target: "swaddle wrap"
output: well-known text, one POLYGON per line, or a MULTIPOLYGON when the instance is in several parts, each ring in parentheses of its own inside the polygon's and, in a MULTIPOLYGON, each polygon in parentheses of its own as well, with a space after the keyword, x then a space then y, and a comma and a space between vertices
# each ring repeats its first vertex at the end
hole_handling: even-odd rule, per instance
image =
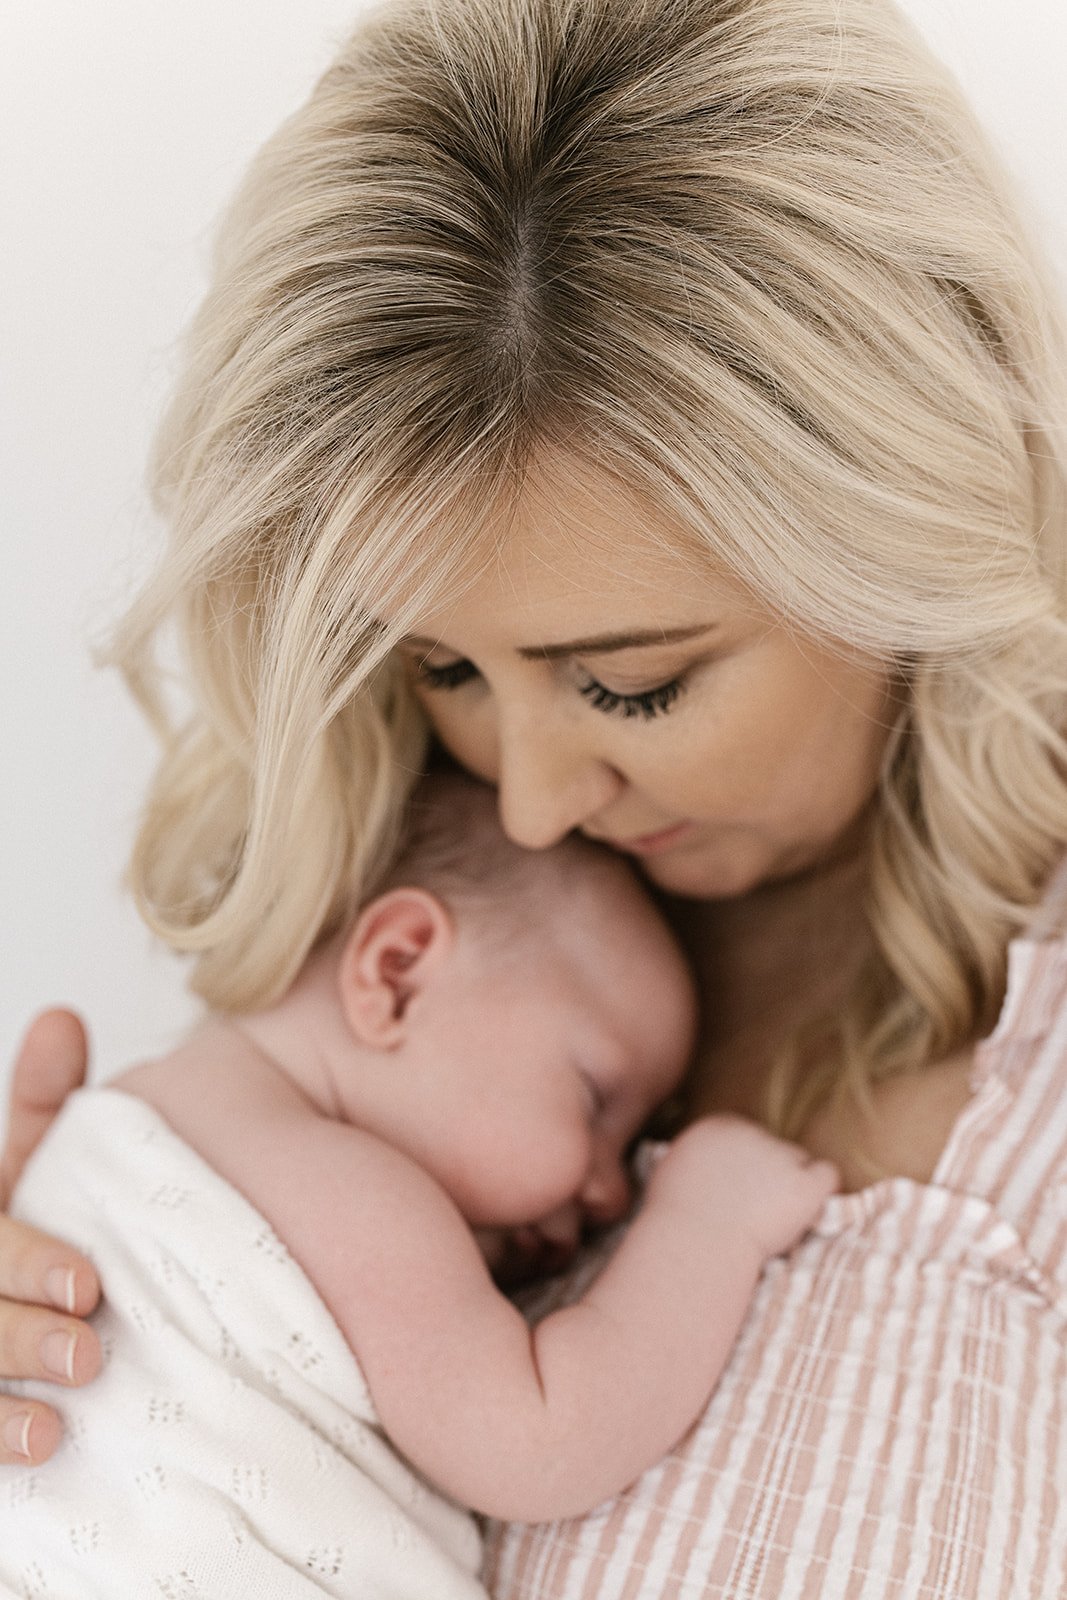
MULTIPOLYGON (((473 1519, 426 1485, 388 1445, 357 1362, 321 1298, 262 1216, 141 1101, 119 1090, 98 1087, 73 1094, 20 1181, 12 1214, 66 1239, 94 1261, 108 1297, 94 1319, 104 1347, 105 1370, 94 1384, 60 1396, 67 1436, 53 1460, 34 1470, 0 1468, 0 1592, 33 1600, 302 1600, 323 1594, 351 1600, 486 1600, 477 1578, 482 1548, 473 1519)), ((25 1382, 12 1388, 56 1402, 56 1390, 25 1382)))

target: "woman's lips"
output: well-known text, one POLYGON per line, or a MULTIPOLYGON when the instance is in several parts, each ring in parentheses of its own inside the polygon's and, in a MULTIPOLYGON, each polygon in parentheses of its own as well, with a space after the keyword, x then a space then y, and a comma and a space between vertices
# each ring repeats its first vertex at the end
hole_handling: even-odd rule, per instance
POLYGON ((649 855, 670 847, 694 826, 689 822, 683 822, 661 831, 625 840, 607 840, 613 847, 624 852, 640 855, 649 855))

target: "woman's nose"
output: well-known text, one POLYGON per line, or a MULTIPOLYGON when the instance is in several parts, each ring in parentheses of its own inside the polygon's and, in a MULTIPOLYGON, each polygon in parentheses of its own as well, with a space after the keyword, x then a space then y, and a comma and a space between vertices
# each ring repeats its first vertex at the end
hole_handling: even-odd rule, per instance
POLYGON ((535 712, 501 735, 498 778, 500 819, 504 831, 513 842, 528 849, 545 849, 559 842, 566 834, 606 808, 615 799, 624 782, 620 775, 591 751, 575 743, 570 734, 536 721, 535 712))

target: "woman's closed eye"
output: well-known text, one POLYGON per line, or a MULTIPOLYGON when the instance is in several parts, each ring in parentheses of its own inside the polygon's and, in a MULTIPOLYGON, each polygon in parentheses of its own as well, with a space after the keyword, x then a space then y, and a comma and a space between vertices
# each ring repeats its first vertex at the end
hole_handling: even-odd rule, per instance
POLYGON ((625 694, 611 690, 597 680, 590 678, 579 686, 579 693, 598 710, 607 714, 618 713, 626 717, 640 716, 647 720, 669 712, 684 687, 684 681, 678 677, 647 691, 625 694))
MULTIPOLYGON (((685 679, 678 677, 644 691, 627 693, 613 690, 589 674, 576 685, 578 692, 597 710, 605 714, 618 714, 628 718, 637 716, 647 720, 668 713, 685 687, 685 679)), ((439 666, 423 661, 416 662, 416 676, 430 691, 446 691, 458 689, 478 677, 478 669, 468 660, 461 658, 454 662, 439 666)))
POLYGON ((425 661, 419 661, 415 664, 417 678, 432 690, 449 690, 458 688, 472 680, 478 675, 477 670, 471 662, 462 658, 442 666, 435 666, 425 661))

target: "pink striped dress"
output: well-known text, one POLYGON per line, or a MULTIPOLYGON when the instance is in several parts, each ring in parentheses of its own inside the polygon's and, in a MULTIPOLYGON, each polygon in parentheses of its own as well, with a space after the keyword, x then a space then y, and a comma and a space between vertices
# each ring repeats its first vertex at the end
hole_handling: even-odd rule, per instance
MULTIPOLYGON (((1021 1600, 1062 1600, 1067 1594, 1067 941, 1030 935, 1011 945, 1007 997, 995 1032, 976 1049, 972 1091, 928 1185, 896 1178, 830 1201, 815 1229, 790 1256, 768 1264, 731 1361, 704 1415, 675 1450, 616 1500, 580 1519, 544 1526, 489 1525, 486 1579, 495 1600, 1021 1600)), ((596 1264, 583 1263, 568 1286, 578 1292, 596 1264)))

